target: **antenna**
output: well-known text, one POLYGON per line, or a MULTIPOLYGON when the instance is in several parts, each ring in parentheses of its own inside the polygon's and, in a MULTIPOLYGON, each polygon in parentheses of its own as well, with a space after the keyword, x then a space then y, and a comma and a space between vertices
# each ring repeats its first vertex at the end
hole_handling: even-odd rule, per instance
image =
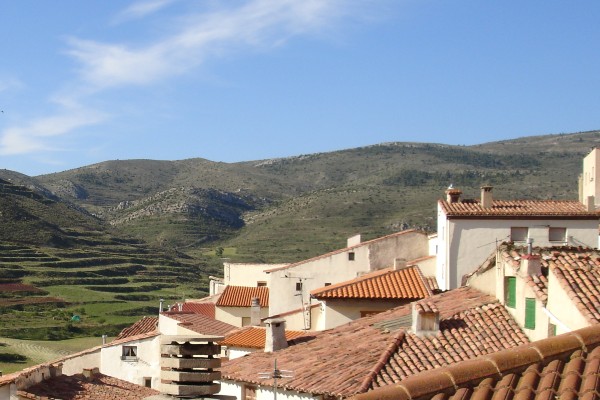
POLYGON ((273 388, 274 396, 274 400, 277 400, 277 387, 278 389, 277 381, 278 379, 287 378, 293 378, 293 371, 285 370, 281 370, 277 368, 277 358, 274 361, 274 367, 272 371, 266 372, 259 372, 258 374, 260 379, 274 379, 274 390, 273 388))

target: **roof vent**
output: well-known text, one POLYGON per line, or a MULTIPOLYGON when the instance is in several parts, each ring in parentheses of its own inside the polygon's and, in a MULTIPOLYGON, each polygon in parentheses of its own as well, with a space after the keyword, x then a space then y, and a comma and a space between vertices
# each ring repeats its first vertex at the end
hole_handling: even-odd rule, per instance
POLYGON ((446 198, 447 202, 451 204, 459 202, 462 192, 461 190, 450 187, 446 190, 446 198))
POLYGON ((493 187, 488 185, 489 186, 482 186, 481 189, 481 207, 485 209, 490 208, 491 208, 493 203, 492 192, 493 187))
POLYGON ((250 325, 255 326, 259 326, 261 323, 261 313, 260 298, 258 297, 254 297, 251 299, 250 320, 250 325))

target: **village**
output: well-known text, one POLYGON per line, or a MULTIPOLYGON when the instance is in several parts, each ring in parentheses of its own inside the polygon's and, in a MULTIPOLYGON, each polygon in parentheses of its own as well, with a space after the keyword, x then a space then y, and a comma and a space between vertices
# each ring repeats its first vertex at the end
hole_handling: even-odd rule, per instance
POLYGON ((494 395, 540 395, 560 399, 598 396, 598 356, 600 349, 600 259, 599 247, 600 149, 593 149, 583 160, 578 192, 572 201, 495 199, 492 186, 482 186, 479 199, 465 199, 460 189, 451 185, 441 194, 437 206, 437 232, 433 234, 412 229, 365 241, 358 235, 348 238, 346 247, 292 264, 244 264, 223 262, 223 277, 211 277, 209 297, 170 304, 160 303, 160 314, 147 316, 99 346, 0 378, 0 399, 33 399, 66 398, 76 388, 94 399, 222 398, 227 399, 405 399, 490 398, 494 395))

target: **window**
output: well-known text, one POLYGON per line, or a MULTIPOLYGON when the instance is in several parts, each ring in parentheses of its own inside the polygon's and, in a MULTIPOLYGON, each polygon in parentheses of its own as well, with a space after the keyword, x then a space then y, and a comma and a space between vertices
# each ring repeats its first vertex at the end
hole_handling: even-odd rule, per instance
POLYGON ((551 337, 556 336, 556 325, 551 323, 549 323, 548 326, 548 337, 551 337))
POLYGON ((330 282, 326 282, 325 284, 324 282, 324 286, 329 286, 332 284, 330 282))
POLYGON ((528 329, 535 329, 535 314, 536 308, 535 310, 536 303, 534 298, 526 298, 525 305, 525 323, 524 327, 528 329))
POLYGON ((549 230, 549 241, 554 242, 566 242, 566 228, 562 227, 550 227, 549 230))
POLYGON ((144 386, 150 388, 151 388, 152 379, 149 377, 145 377, 143 378, 144 380, 144 386))
POLYGON ((302 282, 296 282, 296 291, 302 291, 302 282))
POLYGON ((383 311, 360 311, 361 318, 362 318, 378 314, 382 312, 383 311))
POLYGON ((246 400, 256 400, 257 398, 257 392, 256 394, 257 389, 256 386, 246 385, 244 387, 243 399, 246 400))
POLYGON ((516 306, 516 277, 507 277, 505 281, 505 290, 506 288, 505 302, 507 307, 515 308, 516 306))
POLYGON ((127 361, 137 361, 137 346, 123 346, 122 349, 122 354, 121 359, 127 361))
POLYGON ((523 242, 527 240, 528 234, 528 228, 526 227, 511 227, 511 234, 510 232, 512 242, 523 242))
POLYGON ((257 283, 257 287, 263 287, 267 286, 267 282, 265 281, 258 281, 257 283))
POLYGON ((355 253, 353 252, 349 252, 348 255, 348 260, 350 261, 354 261, 355 259, 355 253))

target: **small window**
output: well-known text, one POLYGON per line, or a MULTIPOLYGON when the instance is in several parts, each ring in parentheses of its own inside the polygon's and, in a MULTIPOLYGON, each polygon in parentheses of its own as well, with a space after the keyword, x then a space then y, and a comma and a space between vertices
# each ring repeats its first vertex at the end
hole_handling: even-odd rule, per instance
POLYGON ((361 317, 362 318, 378 314, 382 312, 383 311, 362 311, 361 309, 360 313, 361 317))
POLYGON ((510 232, 512 242, 524 242, 527 240, 528 234, 528 228, 526 227, 511 227, 511 234, 510 232))
POLYGON ((348 260, 350 261, 354 261, 355 259, 355 253, 353 252, 349 252, 348 255, 348 260))
POLYGON ((330 282, 326 282, 325 284, 324 282, 324 286, 329 286, 332 284, 330 282))
POLYGON ((263 287, 267 286, 267 282, 265 281, 258 281, 257 283, 257 287, 263 287))
POLYGON ((296 282, 296 291, 302 291, 302 282, 296 282))
POLYGON ((148 388, 151 388, 152 379, 149 377, 145 377, 143 378, 144 380, 144 386, 148 388))
POLYGON ((562 227, 550 227, 549 230, 549 241, 554 242, 565 242, 566 240, 566 228, 562 227))
POLYGON ((528 329, 535 329, 535 319, 536 303, 534 298, 526 298, 525 305, 525 322, 524 327, 528 329))
POLYGON ((505 302, 507 307, 514 308, 516 307, 516 277, 507 277, 505 281, 506 289, 506 293, 505 302))
POLYGON ((121 359, 127 361, 137 361, 137 346, 123 346, 122 349, 122 355, 121 359))

